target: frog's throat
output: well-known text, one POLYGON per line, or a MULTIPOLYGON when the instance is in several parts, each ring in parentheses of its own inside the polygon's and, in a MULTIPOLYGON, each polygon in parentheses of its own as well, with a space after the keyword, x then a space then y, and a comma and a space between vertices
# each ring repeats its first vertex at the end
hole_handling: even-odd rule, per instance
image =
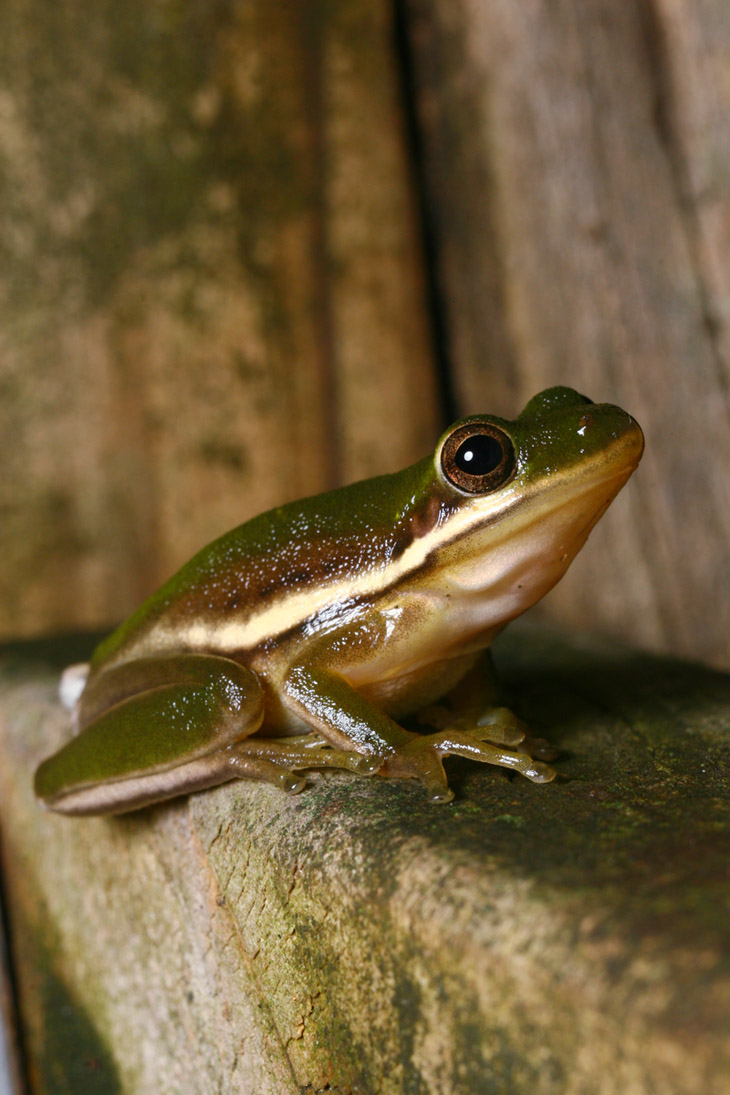
POLYGON ((557 529, 556 515, 574 510, 595 498, 575 546, 569 550, 564 564, 547 588, 556 583, 596 522, 636 467, 638 456, 634 453, 632 459, 597 460, 570 474, 554 474, 526 484, 517 478, 493 496, 469 499, 443 523, 413 540, 398 557, 360 574, 320 584, 314 588, 285 591, 247 617, 200 616, 181 627, 180 621, 169 633, 161 621, 154 630, 155 649, 203 649, 213 651, 252 651, 263 643, 288 634, 337 605, 355 610, 357 605, 376 600, 393 587, 435 566, 436 570, 451 552, 468 551, 467 542, 484 539, 480 551, 493 552, 508 542, 514 544, 528 536, 543 522, 557 529))

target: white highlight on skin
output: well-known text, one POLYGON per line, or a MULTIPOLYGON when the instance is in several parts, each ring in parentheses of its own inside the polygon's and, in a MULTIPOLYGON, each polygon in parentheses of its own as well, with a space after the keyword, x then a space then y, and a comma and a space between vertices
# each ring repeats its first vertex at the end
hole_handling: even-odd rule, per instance
POLYGON ((79 663, 67 667, 63 672, 59 684, 59 699, 64 708, 70 711, 74 708, 84 689, 90 668, 88 663, 79 663))

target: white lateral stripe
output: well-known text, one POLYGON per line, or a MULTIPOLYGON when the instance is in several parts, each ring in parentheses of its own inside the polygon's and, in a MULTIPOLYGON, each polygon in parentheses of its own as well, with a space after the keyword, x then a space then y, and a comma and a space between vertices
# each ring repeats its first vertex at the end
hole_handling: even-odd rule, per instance
MULTIPOLYGON (((484 506, 485 498, 479 499, 482 504, 475 514, 473 506, 468 505, 455 512, 446 522, 412 543, 399 558, 381 569, 368 572, 358 583, 354 592, 352 580, 345 579, 329 584, 319 585, 315 590, 293 591, 243 623, 232 621, 210 625, 201 620, 190 623, 182 632, 183 640, 193 648, 205 647, 218 650, 251 649, 265 640, 281 634, 299 625, 334 602, 350 600, 355 596, 367 598, 382 592, 406 575, 422 566, 430 554, 444 543, 451 542, 472 526, 482 524, 494 513, 505 509, 505 497, 491 498, 489 508, 484 506)), ((177 640, 181 637, 181 629, 176 629, 177 640)))
MULTIPOLYGON (((400 557, 381 569, 368 572, 354 586, 351 578, 319 585, 314 590, 296 591, 285 595, 244 622, 234 620, 209 624, 202 620, 192 622, 185 628, 175 627, 175 644, 182 639, 190 648, 222 651, 251 650, 267 639, 272 639, 300 625, 334 603, 375 596, 394 585, 406 575, 420 568, 439 547, 457 540, 468 531, 488 523, 491 517, 499 515, 501 524, 508 512, 517 506, 529 515, 526 526, 541 518, 541 511, 552 513, 567 505, 579 503, 581 498, 600 487, 602 483, 628 477, 628 469, 603 476, 592 476, 583 469, 582 482, 571 481, 567 490, 563 481, 551 484, 553 489, 546 491, 542 481, 525 486, 514 479, 506 491, 487 498, 479 496, 469 499, 443 523, 413 542, 400 557)), ((161 625, 161 639, 164 644, 164 625, 161 625)))

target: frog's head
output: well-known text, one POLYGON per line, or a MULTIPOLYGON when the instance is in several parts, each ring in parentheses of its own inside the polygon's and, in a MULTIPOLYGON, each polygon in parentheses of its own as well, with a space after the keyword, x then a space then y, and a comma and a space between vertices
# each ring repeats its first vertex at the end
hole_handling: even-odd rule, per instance
POLYGON ((535 396, 513 422, 489 415, 472 416, 455 423, 441 438, 433 458, 438 493, 448 512, 437 552, 439 572, 462 594, 488 595, 496 616, 506 621, 534 603, 558 581, 605 510, 637 466, 643 451, 643 432, 631 416, 615 405, 596 403, 570 389, 556 386, 535 396))

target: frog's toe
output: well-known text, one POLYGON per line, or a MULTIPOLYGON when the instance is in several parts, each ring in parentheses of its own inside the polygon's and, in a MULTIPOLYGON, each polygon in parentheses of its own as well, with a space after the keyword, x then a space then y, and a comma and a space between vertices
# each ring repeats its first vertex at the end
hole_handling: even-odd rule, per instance
POLYGON ((448 785, 444 786, 436 785, 430 785, 427 783, 425 784, 428 795, 428 801, 433 804, 444 804, 452 801, 454 797, 454 793, 448 785))
POLYGON ((328 746, 328 740, 321 734, 315 731, 306 734, 296 735, 283 739, 286 745, 293 748, 308 749, 317 749, 328 746))
POLYGON ((374 775, 382 766, 384 757, 375 755, 366 755, 353 753, 347 754, 348 758, 347 767, 352 771, 362 775, 374 775))
POLYGON ((306 779, 288 770, 283 770, 278 777, 278 783, 282 790, 291 795, 297 795, 305 788, 307 783, 306 779))
POLYGON ((452 800, 454 796, 453 791, 449 788, 447 778, 441 758, 435 750, 428 748, 420 752, 414 764, 414 773, 423 785, 427 793, 428 801, 434 804, 446 803, 452 800))
POLYGON ((521 741, 518 749, 508 749, 490 740, 484 741, 482 735, 453 734, 444 736, 445 739, 440 747, 445 752, 454 753, 458 757, 466 757, 487 764, 497 764, 501 768, 513 769, 532 783, 548 783, 555 779, 556 774, 555 769, 532 756, 532 751, 526 741, 521 741))
POLYGON ((525 741, 526 735, 525 730, 517 726, 507 724, 491 723, 482 724, 481 719, 476 725, 456 723, 454 728, 462 729, 479 740, 490 742, 497 745, 505 745, 511 747, 518 747, 525 741))
POLYGON ((532 760, 528 766, 523 769, 518 769, 523 775, 534 783, 543 784, 551 782, 557 774, 554 768, 547 764, 532 760))
POLYGON ((372 775, 378 771, 383 762, 383 757, 372 754, 364 754, 353 751, 340 750, 324 744, 321 748, 309 747, 298 755, 293 755, 287 759, 292 767, 304 769, 309 768, 335 768, 344 769, 365 776, 372 775))
POLYGON ((264 757, 248 755, 245 750, 245 743, 241 743, 228 751, 227 762, 231 771, 236 777, 243 779, 251 779, 272 784, 289 794, 296 794, 303 790, 306 785, 306 780, 281 764, 264 757))
POLYGON ((461 728, 469 730, 481 739, 508 746, 518 746, 525 740, 528 734, 528 727, 507 707, 492 707, 478 717, 475 724, 471 727, 465 724, 461 728))

